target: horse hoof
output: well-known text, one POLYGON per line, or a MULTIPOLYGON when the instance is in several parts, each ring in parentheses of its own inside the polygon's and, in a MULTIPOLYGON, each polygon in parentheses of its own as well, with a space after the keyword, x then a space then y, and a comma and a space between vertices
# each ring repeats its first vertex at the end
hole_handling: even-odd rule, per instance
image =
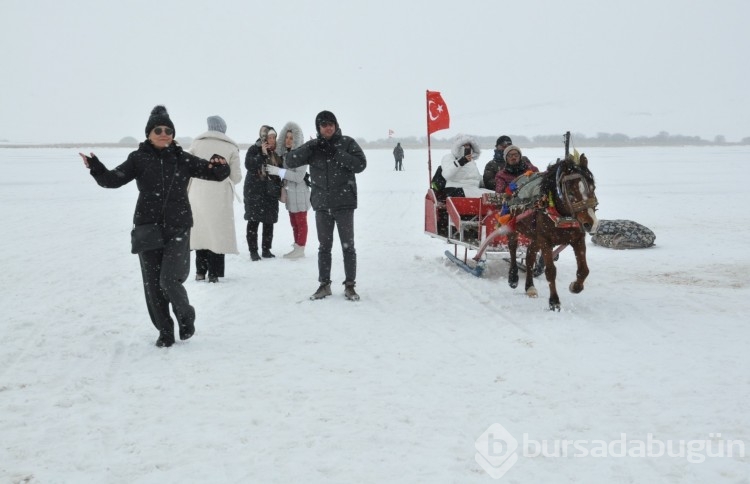
POLYGON ((518 286, 518 277, 514 277, 516 278, 509 278, 509 280, 508 282, 510 287, 514 289, 518 286))
POLYGON ((585 287, 581 284, 579 287, 576 283, 577 282, 573 282, 569 285, 569 289, 571 293, 577 294, 581 292, 584 288, 585 287))
POLYGON ((553 303, 551 302, 549 306, 549 308, 551 311, 555 311, 559 312, 561 308, 560 303, 553 303))
POLYGON ((531 298, 536 298, 538 295, 538 293, 535 287, 534 286, 530 286, 526 291, 527 296, 531 298))

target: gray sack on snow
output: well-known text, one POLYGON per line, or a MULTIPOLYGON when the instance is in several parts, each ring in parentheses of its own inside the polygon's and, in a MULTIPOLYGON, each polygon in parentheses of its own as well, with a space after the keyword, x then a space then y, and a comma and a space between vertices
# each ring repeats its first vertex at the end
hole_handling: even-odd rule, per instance
POLYGON ((595 244, 604 247, 616 249, 623 249, 646 248, 654 245, 655 235, 651 230, 644 226, 633 221, 625 220, 600 220, 600 224, 595 235, 591 235, 591 241, 595 244))

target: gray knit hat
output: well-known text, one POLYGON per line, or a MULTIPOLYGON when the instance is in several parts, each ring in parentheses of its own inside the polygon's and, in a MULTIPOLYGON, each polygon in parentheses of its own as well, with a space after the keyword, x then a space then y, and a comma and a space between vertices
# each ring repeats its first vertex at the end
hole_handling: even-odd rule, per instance
POLYGON ((226 133, 227 126, 225 121, 220 116, 216 115, 214 116, 210 116, 207 118, 208 130, 211 131, 215 131, 223 133, 226 133))
POLYGON ((517 151, 520 157, 522 156, 522 152, 520 148, 514 145, 509 145, 504 149, 503 154, 503 158, 507 160, 507 157, 511 151, 517 151))

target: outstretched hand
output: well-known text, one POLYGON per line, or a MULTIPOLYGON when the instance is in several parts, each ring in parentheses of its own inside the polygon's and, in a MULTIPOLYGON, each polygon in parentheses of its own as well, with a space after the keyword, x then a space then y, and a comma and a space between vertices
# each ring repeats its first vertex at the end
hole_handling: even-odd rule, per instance
POLYGON ((81 157, 84 163, 85 167, 90 169, 91 168, 90 164, 90 160, 95 159, 97 159, 96 155, 92 152, 91 154, 90 152, 90 157, 85 155, 85 154, 78 152, 81 157))

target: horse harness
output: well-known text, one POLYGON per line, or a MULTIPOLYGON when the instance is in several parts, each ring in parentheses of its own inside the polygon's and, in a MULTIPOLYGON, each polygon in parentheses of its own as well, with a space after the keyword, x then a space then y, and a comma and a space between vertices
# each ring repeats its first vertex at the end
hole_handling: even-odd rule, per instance
POLYGON ((516 180, 517 184, 511 199, 503 200, 500 216, 496 217, 500 224, 508 223, 510 219, 519 220, 525 218, 535 212, 540 211, 553 221, 558 228, 582 229, 580 224, 574 215, 578 213, 595 207, 599 204, 586 178, 577 166, 569 173, 562 172, 562 163, 557 169, 555 176, 555 187, 558 199, 562 201, 571 216, 563 216, 556 210, 553 193, 542 194, 540 189, 544 176, 541 172, 528 175, 523 175, 516 180), (580 201, 575 197, 580 194, 580 201))

